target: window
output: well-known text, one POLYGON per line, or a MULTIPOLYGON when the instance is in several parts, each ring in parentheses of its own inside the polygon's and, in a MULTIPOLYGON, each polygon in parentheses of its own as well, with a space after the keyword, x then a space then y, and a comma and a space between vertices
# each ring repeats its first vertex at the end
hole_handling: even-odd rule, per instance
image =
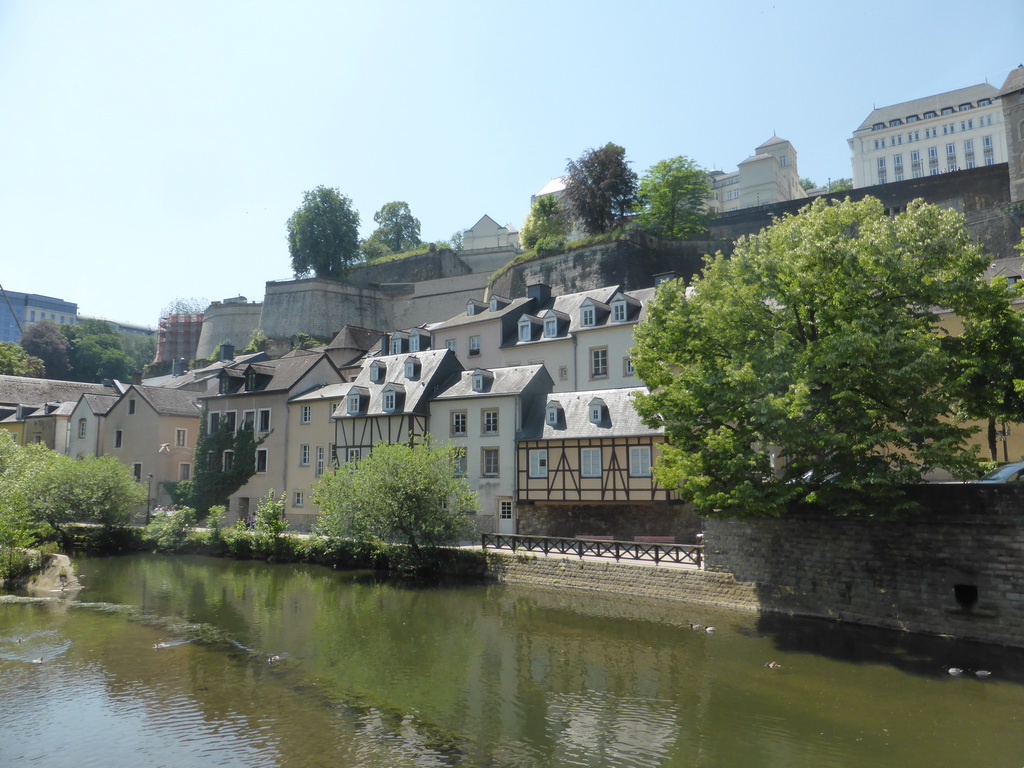
POLYGON ((465 450, 460 448, 457 451, 455 455, 454 470, 454 475, 457 477, 465 477, 467 474, 467 462, 465 450))
POLYGON ((231 471, 233 466, 234 452, 231 450, 226 450, 222 455, 222 471, 225 472, 231 471))
POLYGON ((476 314, 476 310, 477 308, 476 304, 474 300, 468 300, 466 307, 466 314, 471 316, 476 314))
POLYGON ((382 409, 386 412, 394 412, 396 409, 396 392, 393 390, 388 390, 383 393, 383 398, 382 409))
POLYGON ((481 347, 480 342, 480 336, 471 336, 469 339, 469 356, 476 356, 480 354, 481 347))
POLYGON ((179 482, 185 482, 190 480, 191 476, 191 465, 187 463, 179 464, 179 469, 178 478, 179 482))
POLYGON ((325 467, 325 451, 324 446, 316 446, 316 460, 315 475, 318 477, 323 474, 325 467))
POLYGON ((128 404, 128 414, 131 415, 135 414, 136 410, 136 399, 129 399, 128 404))
POLYGON ((271 409, 259 409, 258 414, 258 432, 269 432, 271 429, 271 409))
POLYGON ((511 520, 513 517, 513 504, 512 500, 502 499, 504 500, 499 500, 499 519, 504 520, 511 520))
POLYGON ((302 405, 301 408, 301 412, 300 423, 305 424, 311 423, 311 405, 302 405))
POLYGON ((346 462, 358 462, 361 458, 361 449, 357 448, 349 447, 346 452, 346 462))
POLYGON ((80 419, 78 425, 78 438, 85 438, 86 435, 87 425, 86 419, 80 419))
POLYGON ((242 429, 252 430, 255 425, 255 410, 243 410, 242 425, 242 429))
POLYGON ((482 414, 483 434, 488 435, 494 435, 498 434, 498 410, 484 410, 482 414))
POLYGON ((532 341, 532 322, 525 318, 520 321, 518 326, 519 330, 519 341, 532 341))
POLYGON ((295 491, 294 496, 293 507, 304 507, 304 491, 295 491))
POLYGON ((391 354, 399 354, 403 352, 402 345, 402 339, 399 335, 394 335, 391 340, 390 350, 391 354))
POLYGON ((650 446, 631 446, 629 449, 629 474, 633 477, 651 477, 651 451, 650 446))
POLYGON ((492 296, 489 301, 489 311, 494 312, 499 309, 499 304, 498 300, 496 296, 492 296))
POLYGON ((380 383, 384 378, 386 371, 386 365, 375 360, 370 366, 370 380, 375 383, 380 383))
POLYGON ((455 352, 457 344, 455 339, 448 339, 445 343, 448 350, 455 352))
POLYGON ((420 335, 417 333, 412 333, 409 338, 409 352, 416 352, 420 351, 420 335))
POLYGON ((546 424, 553 426, 557 426, 559 422, 560 407, 558 403, 549 403, 546 409, 546 424))
POLYGON ((635 370, 633 366, 631 357, 627 356, 623 358, 623 374, 626 376, 631 376, 635 375, 635 370))
POLYGON ((175 443, 177 447, 186 447, 187 443, 187 431, 184 429, 176 429, 175 443))
POLYGON ((596 314, 594 306, 586 306, 581 309, 581 325, 585 327, 590 327, 595 325, 596 319, 596 314))
POLYGON ((415 379, 418 374, 418 369, 417 360, 414 358, 408 358, 405 363, 405 377, 410 380, 415 379))
POLYGON ((359 412, 361 408, 361 399, 359 393, 352 393, 347 396, 347 409, 350 414, 354 414, 359 412))
POLYGON ((451 413, 451 436, 465 436, 467 433, 467 414, 463 411, 460 411, 451 413))
POLYGON ((495 477, 499 476, 499 450, 496 448, 484 448, 482 451, 482 475, 486 477, 495 477))
POLYGON ((256 390, 256 376, 255 372, 250 371, 245 374, 245 391, 251 392, 256 390))
POLYGON ((603 402, 599 400, 593 400, 589 406, 590 421, 595 424, 599 424, 603 421, 605 408, 603 402))
POLYGON ((531 449, 529 452, 529 477, 534 478, 546 478, 548 475, 548 453, 547 449, 531 449))
POLYGON ((877 160, 877 166, 880 171, 884 170, 886 167, 886 157, 879 157, 877 160))
POLYGON ((558 371, 559 381, 566 381, 568 378, 568 366, 564 365, 560 365, 558 371))
POLYGON ((624 322, 627 318, 627 306, 625 301, 612 303, 612 320, 615 322, 624 322))
POLYGON ((268 468, 268 449, 258 449, 256 455, 256 473, 266 473, 268 468))
POLYGON ((580 476, 586 478, 600 478, 602 471, 602 452, 601 448, 580 448, 580 476))
POLYGON ((123 430, 117 429, 119 430, 115 430, 114 439, 114 448, 122 448, 123 430))
POLYGON ((552 338, 557 336, 557 318, 553 317, 547 317, 544 322, 544 336, 547 338, 552 338))
POLYGON ((133 476, 136 481, 141 481, 142 477, 142 463, 133 463, 133 476))
POLYGON ((608 373, 608 349, 603 347, 601 348, 595 348, 590 350, 590 374, 591 378, 600 378, 607 377, 608 373))
POLYGON ((234 432, 236 424, 236 411, 226 411, 222 417, 222 427, 230 432, 234 432))
POLYGON ((299 459, 299 466, 308 466, 310 459, 310 448, 308 444, 301 444, 299 451, 300 454, 299 459))
POLYGON ((484 379, 485 378, 482 372, 478 371, 473 374, 472 383, 472 387, 475 392, 483 392, 485 388, 484 379))
POLYGON ((219 428, 220 424, 220 412, 213 412, 209 414, 209 431, 211 434, 216 432, 219 428))

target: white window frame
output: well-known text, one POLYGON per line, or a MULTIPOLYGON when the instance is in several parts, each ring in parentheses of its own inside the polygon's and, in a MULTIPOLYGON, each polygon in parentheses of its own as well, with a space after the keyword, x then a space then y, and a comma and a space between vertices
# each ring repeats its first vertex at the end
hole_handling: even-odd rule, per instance
POLYGON ((351 393, 346 397, 347 405, 347 410, 349 414, 355 414, 360 412, 361 408, 361 395, 358 393, 351 393))
POLYGON ((457 351, 457 343, 456 339, 447 339, 445 343, 447 349, 453 352, 457 351))
POLYGON ((346 451, 346 461, 350 463, 357 462, 361 459, 362 456, 361 449, 357 447, 349 447, 346 451))
POLYGON ((546 423, 551 426, 557 426, 559 419, 559 407, 553 404, 546 407, 546 423))
POLYGON ((580 318, 581 326, 586 327, 593 327, 596 323, 596 308, 592 306, 581 307, 581 316, 580 318))
POLYGON ((412 380, 416 378, 416 363, 417 361, 413 358, 408 358, 405 363, 405 375, 406 379, 412 380))
POLYGON ((495 447, 481 448, 481 477, 500 477, 500 453, 498 448, 495 447))
POLYGON ((519 321, 519 333, 518 337, 519 341, 525 342, 532 341, 532 322, 525 318, 519 321))
POLYGON ((607 378, 608 374, 608 347, 590 348, 590 379, 607 378))
POLYGON ((298 490, 294 491, 293 502, 294 507, 304 507, 304 491, 298 490))
POLYGON ((529 449, 528 453, 529 465, 529 477, 537 479, 548 478, 548 449, 529 449))
POLYGON ((86 437, 87 429, 87 420, 83 418, 79 420, 79 424, 78 437, 81 439, 86 437))
POLYGON ((396 409, 397 395, 394 390, 387 390, 383 392, 382 401, 382 410, 389 413, 393 413, 396 409))
POLYGON ((581 478, 601 478, 603 465, 602 449, 600 447, 584 447, 580 449, 580 474, 581 478))
POLYGON ((272 426, 271 415, 272 417, 271 409, 267 408, 257 410, 257 430, 261 433, 267 433, 271 431, 272 426))
POLYGON ((325 466, 325 450, 324 446, 316 446, 316 463, 314 475, 317 477, 321 476, 324 472, 325 466))
POLYGON ((308 466, 310 462, 310 446, 307 444, 301 444, 299 451, 300 452, 299 463, 300 466, 308 466))
POLYGON ((623 359, 623 372, 625 376, 635 376, 635 369, 633 365, 631 356, 626 355, 623 359))
POLYGON ((409 341, 409 352, 420 352, 420 334, 416 333, 410 334, 409 341))
POLYGON ((498 517, 502 520, 509 520, 513 519, 514 510, 513 501, 510 499, 499 499, 499 510, 498 517))
POLYGON ((470 356, 478 356, 481 351, 481 340, 479 335, 476 335, 469 337, 469 352, 470 356))
POLYGON ((544 336, 547 338, 553 338, 557 336, 557 330, 558 322, 556 317, 547 317, 544 322, 544 336))
POLYGON ((627 303, 623 300, 614 302, 611 306, 613 322, 624 322, 628 319, 627 303))
POLYGON ((454 411, 451 413, 450 426, 450 435, 454 437, 463 437, 467 436, 468 430, 468 417, 466 411, 454 411))
POLYGON ((499 411, 496 409, 484 409, 481 413, 481 427, 483 435, 495 435, 499 434, 499 411))
POLYGON ((484 375, 479 372, 473 374, 472 387, 474 392, 484 392, 484 375))
POLYGON ((302 405, 301 410, 300 423, 304 424, 308 424, 312 422, 311 413, 311 405, 302 405))
POLYGON ((647 445, 629 447, 629 477, 651 477, 651 447, 647 445))
POLYGON ((402 338, 396 335, 392 337, 390 345, 390 351, 392 355, 398 354, 402 354, 402 338))
POLYGON ((386 370, 386 366, 379 361, 373 361, 370 366, 370 380, 374 383, 380 383, 385 378, 386 370))

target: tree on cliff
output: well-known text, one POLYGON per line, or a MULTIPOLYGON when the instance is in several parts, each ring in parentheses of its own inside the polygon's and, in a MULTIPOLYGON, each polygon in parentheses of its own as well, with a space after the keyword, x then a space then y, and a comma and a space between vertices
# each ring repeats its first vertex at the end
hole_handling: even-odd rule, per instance
POLYGON ((374 214, 373 218, 378 227, 371 235, 371 239, 376 239, 393 253, 398 253, 412 249, 421 244, 420 235, 420 221, 412 215, 407 203, 400 201, 395 201, 386 204, 374 214))
POLYGON ((358 231, 359 215, 352 206, 351 200, 335 189, 319 186, 314 190, 305 192, 302 204, 287 221, 287 237, 293 272, 297 278, 312 274, 317 277, 340 280, 349 266, 359 260, 360 252, 358 231))
POLYGON ((731 258, 716 254, 688 289, 680 279, 662 285, 637 331, 632 363, 651 393, 637 398, 637 410, 647 425, 664 427, 667 442, 655 466, 655 478, 708 515, 778 514, 789 501, 821 502, 835 512, 889 513, 901 510, 903 485, 938 467, 966 477, 977 465, 964 443, 974 431, 954 420, 963 403, 963 381, 979 351, 940 331, 938 307, 950 310, 969 328, 985 324, 1008 298, 1004 285, 981 280, 988 260, 967 234, 962 215, 917 201, 902 215, 888 218, 880 201, 869 198, 859 202, 818 200, 795 216, 787 216, 762 232, 739 241, 731 258))
POLYGON ((706 171, 687 157, 679 156, 656 163, 641 178, 639 187, 640 205, 637 221, 641 229, 659 237, 676 239, 689 238, 706 233, 708 221, 707 202, 710 190, 706 171))
POLYGON ((561 238, 568 234, 569 226, 559 201, 553 195, 542 195, 534 200, 529 213, 520 230, 520 244, 524 249, 531 250, 536 246, 538 242, 547 238, 561 238))
POLYGON ((569 160, 566 169, 564 200, 569 215, 580 229, 587 234, 602 234, 622 226, 637 203, 638 178, 625 158, 625 149, 611 142, 598 149, 589 149, 576 160, 569 160))

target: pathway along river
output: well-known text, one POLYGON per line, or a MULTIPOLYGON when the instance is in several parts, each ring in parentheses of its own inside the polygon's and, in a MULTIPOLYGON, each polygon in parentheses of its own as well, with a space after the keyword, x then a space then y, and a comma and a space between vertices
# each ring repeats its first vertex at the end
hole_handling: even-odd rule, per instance
POLYGON ((1024 763, 1024 656, 989 647, 811 622, 772 619, 618 596, 496 586, 418 589, 328 569, 201 558, 134 555, 78 561, 86 587, 74 601, 0 599, 0 765, 91 766, 331 766, 685 766, 689 767, 970 766, 1020 768, 1024 763), (715 625, 714 633, 689 628, 691 623, 715 625), (947 673, 951 665, 966 670, 957 678, 947 673), (993 673, 985 679, 972 674, 981 667, 993 673))

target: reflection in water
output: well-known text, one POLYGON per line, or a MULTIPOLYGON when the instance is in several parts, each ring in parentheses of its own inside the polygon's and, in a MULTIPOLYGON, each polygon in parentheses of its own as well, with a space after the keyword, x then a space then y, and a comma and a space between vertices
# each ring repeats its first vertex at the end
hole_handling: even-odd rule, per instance
POLYGON ((5 726, 0 733, 0 766, 44 761, 47 766, 223 765, 228 766, 714 766, 1018 765, 1024 750, 1024 688, 1012 682, 1022 671, 1021 654, 1001 651, 992 679, 951 678, 943 671, 953 660, 992 649, 812 622, 797 622, 617 596, 488 586, 416 589, 328 569, 195 558, 133 556, 82 563, 87 589, 76 601, 0 601, 0 691, 5 703, 5 726), (718 627, 715 634, 690 631, 691 622, 718 627))

